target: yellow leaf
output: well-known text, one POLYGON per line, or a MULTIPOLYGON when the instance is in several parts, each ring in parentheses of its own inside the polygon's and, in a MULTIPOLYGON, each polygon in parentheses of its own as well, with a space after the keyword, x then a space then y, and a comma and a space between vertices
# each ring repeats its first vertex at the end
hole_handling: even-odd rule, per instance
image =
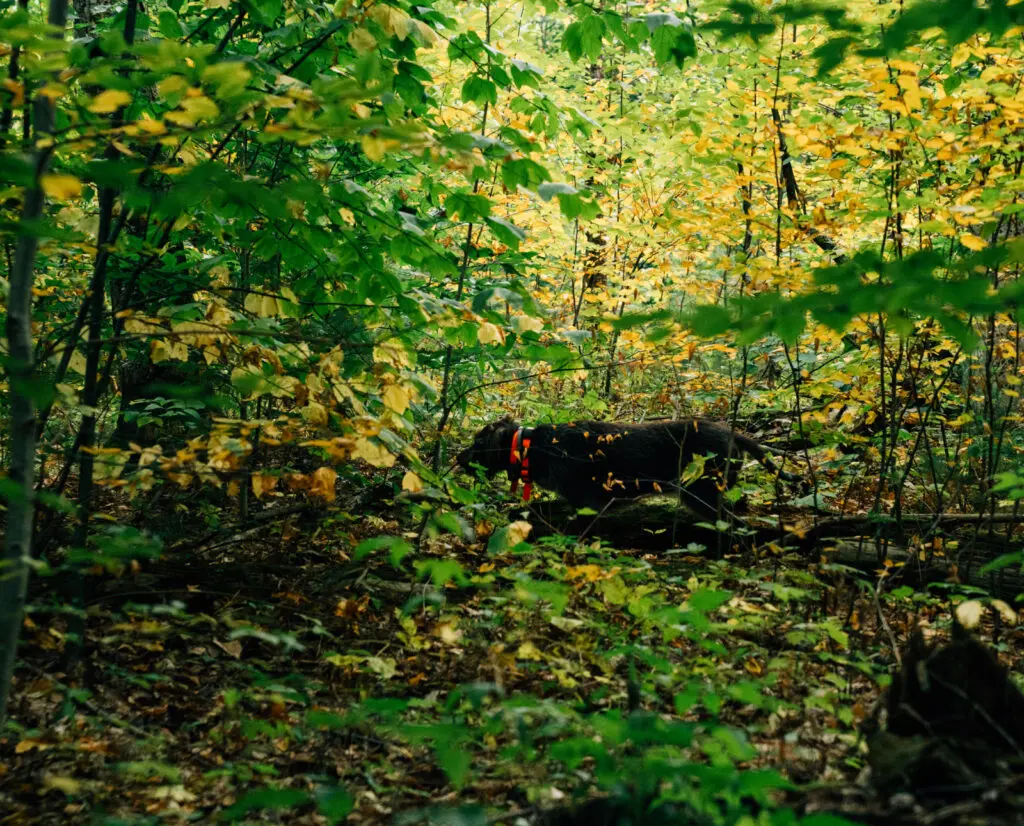
POLYGON ((187 98, 181 102, 180 109, 166 113, 165 118, 174 123, 184 126, 192 126, 201 121, 209 121, 214 119, 219 115, 220 111, 216 103, 207 97, 201 95, 187 98))
POLYGON ((272 95, 266 95, 263 99, 263 105, 267 108, 278 108, 293 109, 296 105, 295 100, 281 95, 272 95))
POLYGON ((971 54, 971 50, 969 46, 962 44, 954 52, 950 60, 950 64, 951 68, 955 68, 968 60, 971 54))
POLYGON ((385 156, 389 142, 374 135, 366 134, 361 137, 361 144, 364 152, 371 161, 379 161, 385 156))
POLYGON ((539 333, 543 330, 543 321, 534 317, 525 315, 515 316, 512 320, 512 325, 517 332, 525 332, 527 331, 539 333))
POLYGON ((301 409, 302 419, 311 425, 319 427, 326 426, 328 422, 328 414, 326 409, 322 404, 312 401, 301 409))
POLYGON ((366 119, 372 116, 372 110, 364 104, 360 103, 356 103, 351 106, 352 113, 359 119, 366 119))
POLYGON ((373 357, 374 361, 384 363, 396 368, 401 368, 410 366, 410 361, 407 353, 404 347, 401 343, 393 341, 386 341, 375 347, 373 351, 373 357))
POLYGON ((532 530, 532 526, 529 522, 523 521, 516 521, 509 525, 507 531, 508 543, 510 547, 525 541, 527 537, 532 530))
POLYGON ((581 579, 586 582, 595 582, 601 579, 604 573, 604 569, 597 565, 591 564, 567 567, 566 574, 567 578, 571 580, 581 579))
POLYGON ((270 384, 269 388, 271 395, 277 398, 294 398, 302 385, 300 381, 294 376, 276 376, 270 384))
POLYGON ((63 174, 47 174, 40 177, 40 186, 47 196, 56 200, 65 200, 79 196, 82 190, 82 183, 76 176, 63 174))
POLYGON ((419 20, 412 19, 411 21, 422 41, 428 45, 433 45, 438 42, 440 38, 435 30, 428 24, 419 20))
POLYGON ((181 334, 185 340, 195 346, 205 346, 215 344, 221 337, 209 324, 202 322, 186 321, 172 324, 172 330, 176 333, 181 334))
POLYGON ((118 479, 125 467, 130 456, 130 452, 115 448, 108 448, 96 451, 97 455, 95 462, 95 478, 99 481, 106 481, 118 479))
POLYGON ((355 226, 355 217, 353 213, 350 209, 343 207, 339 208, 339 214, 344 222, 351 226, 355 226))
POLYGON ((970 629, 976 627, 980 621, 984 608, 983 602, 977 600, 970 600, 959 604, 956 608, 956 618, 964 628, 970 629))
POLYGON ((55 102, 63 96, 67 91, 67 87, 63 84, 50 81, 38 89, 37 94, 45 97, 55 102))
POLYGON ((209 9, 225 9, 230 7, 232 0, 205 0, 205 7, 209 9))
POLYGON ((175 94, 183 93, 188 87, 188 82, 182 75, 170 75, 157 83, 157 89, 161 96, 165 98, 175 94))
POLYGON ((232 640, 226 643, 223 643, 218 640, 214 639, 214 644, 231 656, 236 659, 240 659, 242 652, 242 646, 240 640, 232 640))
POLYGON ((276 297, 257 293, 251 293, 246 296, 244 304, 246 310, 256 316, 267 318, 274 317, 279 315, 279 305, 276 297))
POLYGON ((1015 625, 1017 620, 1017 614, 1015 610, 1002 600, 997 599, 993 599, 990 604, 993 609, 998 612, 1004 622, 1011 625, 1015 625))
POLYGON ((518 649, 516 655, 517 659, 521 659, 537 661, 543 661, 543 656, 541 652, 534 643, 528 641, 521 644, 518 649))
POLYGON ((385 406, 399 414, 403 413, 409 408, 410 396, 408 390, 402 386, 391 384, 383 391, 383 399, 385 406))
POLYGON ((252 490, 257 498, 261 498, 275 488, 279 480, 279 477, 265 474, 254 474, 251 479, 252 490))
POLYGON ((411 19, 407 13, 393 6, 380 3, 371 8, 370 15, 389 35, 395 35, 402 41, 407 37, 412 25, 411 19))
POLYGON ((438 634, 443 642, 449 645, 457 645, 461 640, 463 635, 461 631, 449 623, 442 623, 438 629, 438 634))
POLYGON ((150 356, 153 363, 176 360, 181 361, 188 361, 188 350, 185 344, 167 339, 159 339, 151 342, 150 347, 150 356))
POLYGON ((107 89, 95 96, 88 107, 89 111, 96 113, 104 114, 113 113, 123 106, 127 106, 132 100, 131 95, 124 91, 112 89, 107 89))
POLYGON ((310 493, 329 502, 335 501, 335 482, 338 474, 331 468, 324 466, 317 469, 312 475, 312 482, 310 488, 310 493))
POLYGON ((903 94, 904 100, 910 109, 919 109, 921 106, 921 96, 917 78, 916 76, 906 75, 900 75, 897 80, 898 84, 903 90, 903 94))
POLYGON ((380 444, 364 437, 357 439, 351 454, 352 459, 360 459, 376 467, 392 467, 395 462, 395 457, 380 444))
POLYGON ((126 331, 130 333, 139 333, 146 334, 158 331, 163 329, 158 321, 149 319, 143 316, 139 316, 128 310, 121 316, 124 320, 124 326, 126 331))
POLYGON ((40 751, 48 750, 52 744, 29 737, 19 741, 15 747, 15 754, 23 754, 31 750, 36 749, 40 751))
POLYGON ((203 69, 201 77, 203 82, 215 87, 217 96, 222 97, 227 97, 243 92, 252 75, 243 62, 239 61, 226 61, 212 64, 203 69))
POLYGON ((402 484, 402 489, 412 493, 418 493, 422 491, 424 487, 422 481, 417 474, 411 471, 407 471, 403 477, 402 484))
POLYGON ((45 774, 42 779, 42 786, 44 791, 57 790, 67 795, 72 796, 76 795, 82 790, 82 784, 77 780, 70 777, 45 774))
POLYGON ((969 249, 975 251, 979 251, 985 248, 986 242, 981 238, 973 234, 967 233, 960 236, 960 242, 969 249))
POLYGON ((84 355, 76 350, 71 354, 68 364, 69 369, 73 372, 83 376, 87 374, 87 363, 84 355))
POLYGON ((3 79, 3 86, 11 93, 12 97, 8 104, 13 108, 21 108, 24 104, 24 84, 9 78, 3 79))
POLYGON ((482 322, 478 331, 478 341, 482 344, 502 344, 504 341, 504 333, 495 324, 488 322, 482 322))
POLYGON ((376 39, 371 32, 364 28, 360 27, 352 30, 348 36, 347 41, 352 48, 358 52, 367 52, 376 49, 377 45, 376 39))
POLYGON ((892 67, 898 70, 902 74, 910 74, 917 75, 920 71, 920 67, 916 64, 912 62, 900 59, 892 59, 889 63, 892 67))

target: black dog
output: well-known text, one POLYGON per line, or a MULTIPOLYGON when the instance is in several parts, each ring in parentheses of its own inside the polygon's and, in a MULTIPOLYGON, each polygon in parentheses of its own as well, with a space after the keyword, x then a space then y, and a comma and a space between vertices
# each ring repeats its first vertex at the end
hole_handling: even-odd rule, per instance
POLYGON ((802 481, 798 476, 779 471, 771 461, 766 447, 722 424, 702 419, 693 419, 628 425, 591 421, 524 428, 508 416, 481 429, 470 447, 458 454, 457 463, 468 471, 473 463, 483 467, 489 479, 505 470, 514 487, 520 479, 528 485, 535 482, 558 493, 574 506, 601 508, 616 499, 630 499, 657 493, 679 494, 683 503, 700 516, 713 518, 721 512, 721 494, 735 483, 743 454, 748 454, 788 481, 802 481))

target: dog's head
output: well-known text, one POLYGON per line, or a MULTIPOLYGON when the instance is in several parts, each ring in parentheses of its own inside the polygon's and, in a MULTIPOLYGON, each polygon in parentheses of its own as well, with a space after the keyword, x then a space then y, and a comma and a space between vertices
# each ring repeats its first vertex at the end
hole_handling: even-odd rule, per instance
POLYGON ((486 426, 478 432, 470 446, 458 454, 456 461, 461 468, 467 471, 471 470, 470 465, 474 463, 484 467, 487 477, 490 478, 509 468, 509 460, 513 436, 519 427, 518 423, 510 417, 505 417, 486 426))

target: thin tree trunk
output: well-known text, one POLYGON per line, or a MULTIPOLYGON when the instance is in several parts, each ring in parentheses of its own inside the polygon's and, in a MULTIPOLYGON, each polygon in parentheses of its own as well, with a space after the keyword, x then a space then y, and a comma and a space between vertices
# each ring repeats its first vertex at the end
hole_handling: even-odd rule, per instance
MULTIPOLYGON (((10 130, 13 123, 14 108, 13 103, 5 104, 0 113, 0 149, 6 142, 7 134, 10 130)), ((22 50, 21 46, 17 45, 12 48, 9 61, 8 78, 13 82, 18 81, 20 70, 20 58, 22 50)), ((18 9, 26 12, 28 5, 28 0, 18 0, 18 9)))
MULTIPOLYGON (((432 454, 432 469, 436 474, 440 471, 445 440, 444 432, 453 411, 453 403, 451 399, 451 378, 454 349, 450 344, 446 347, 440 396, 441 412, 437 429, 437 439, 432 454)), ((474 224, 469 221, 457 286, 456 301, 461 301, 465 290, 465 286, 472 246, 474 224)), ((489 0, 485 4, 485 43, 490 45, 491 29, 491 6, 489 0)), ((480 135, 485 136, 490 102, 485 101, 481 115, 480 135)), ((474 195, 479 191, 481 180, 478 176, 474 181, 473 191, 474 195)), ((490 66, 491 56, 488 52, 486 66, 490 66)))
MULTIPOLYGON (((0 722, 5 719, 25 601, 32 544, 36 434, 33 342, 31 322, 34 267, 39 238, 33 229, 19 235, 10 279, 6 330, 9 359, 9 396, 11 412, 9 480, 12 486, 8 501, 7 525, 3 569, 0 573, 0 722)), ((35 181, 26 191, 22 213, 22 225, 34 226, 42 217, 44 200, 40 179, 49 166, 52 148, 43 147, 34 154, 35 181)), ((54 105, 48 96, 40 95, 34 99, 33 121, 37 136, 51 133, 54 121, 54 105)), ((49 0, 48 22, 59 30, 58 37, 63 38, 67 20, 67 0, 49 0)))
MULTIPOLYGON (((94 476, 97 416, 101 388, 100 367, 108 264, 111 257, 113 214, 117 193, 111 186, 104 186, 98 192, 99 220, 97 239, 97 250, 90 287, 85 379, 83 391, 83 405, 86 411, 81 422, 79 442, 81 446, 78 497, 78 524, 75 543, 81 548, 86 547, 88 541, 94 492, 94 476)), ((72 611, 69 615, 69 630, 64 667, 67 672, 82 654, 85 642, 85 578, 81 567, 76 565, 70 572, 72 611)), ((134 41, 138 0, 129 0, 126 12, 124 37, 130 47, 134 41)), ((112 118, 113 126, 121 125, 123 110, 119 110, 112 118)), ((109 161, 117 157, 117 150, 110 146, 104 155, 109 161)))

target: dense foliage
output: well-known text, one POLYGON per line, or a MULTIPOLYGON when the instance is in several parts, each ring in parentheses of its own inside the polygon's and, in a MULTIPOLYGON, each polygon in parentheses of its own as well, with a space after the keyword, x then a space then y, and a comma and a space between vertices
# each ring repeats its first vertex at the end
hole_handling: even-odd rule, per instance
MULTIPOLYGON (((876 652, 918 619, 943 627, 943 601, 977 595, 965 584, 920 594, 889 582, 900 563, 848 581, 835 565, 779 567, 785 549, 711 562, 693 542, 656 562, 585 540, 554 536, 530 543, 529 524, 499 516, 488 493, 451 472, 453 446, 480 422, 510 411, 525 421, 713 416, 778 437, 801 454, 811 488, 775 520, 799 534, 826 513, 898 522, 907 557, 971 567, 945 517, 993 515, 1013 525, 1024 486, 1019 402, 1024 104, 1024 2, 920 2, 635 4, 269 0, 53 0, 0 5, 0 152, 5 338, 6 565, 0 591, 0 719, 17 653, 47 676, 21 669, 3 754, 50 748, 42 720, 76 713, 99 731, 135 714, 106 704, 78 674, 84 660, 104 663, 114 684, 159 696, 162 682, 219 685, 209 707, 181 712, 220 755, 178 763, 173 743, 133 725, 118 771, 133 782, 172 790, 148 811, 199 810, 241 819, 264 807, 371 818, 419 799, 486 803, 492 786, 519 804, 636 781, 636 799, 658 794, 701 823, 796 822, 777 793, 792 783, 765 745, 792 741, 801 772, 838 741, 855 769, 854 729, 889 663, 876 652), (107 601, 103 587, 180 558, 209 571, 202 600, 156 590, 152 599, 107 601), (254 564, 286 547, 295 582, 221 571, 216 534, 254 564), (334 730, 345 732, 353 766, 267 756, 329 747, 334 730), (214 581, 241 581, 241 605, 216 601, 214 581), (774 615, 795 609, 781 650, 772 649, 774 615), (191 641, 205 616, 227 667, 207 641, 191 641), (366 571, 408 587, 363 589, 366 571), (174 658, 202 650, 179 676, 174 658), (323 562, 316 584, 297 569, 323 562), (23 622, 29 568, 38 574, 23 622), (313 523, 288 519, 316 504, 313 523)), ((55 775, 74 815, 145 816, 142 798, 119 803, 61 769, 55 775)), ((1016 561, 1011 531, 990 543, 1004 566, 1016 561)), ((780 492, 748 481, 757 514, 780 492)))

